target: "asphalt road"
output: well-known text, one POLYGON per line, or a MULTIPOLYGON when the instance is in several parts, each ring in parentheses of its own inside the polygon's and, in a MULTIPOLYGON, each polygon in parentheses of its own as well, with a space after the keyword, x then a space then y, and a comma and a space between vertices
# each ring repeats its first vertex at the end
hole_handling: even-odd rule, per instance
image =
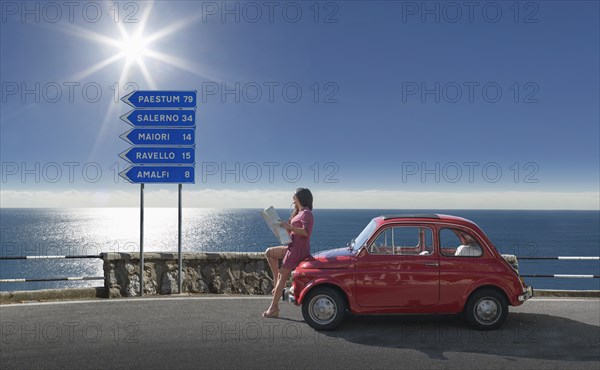
POLYGON ((600 366, 600 299, 553 298, 532 299, 519 308, 512 307, 508 320, 501 330, 490 332, 475 331, 466 326, 459 317, 449 315, 411 316, 349 316, 339 330, 332 332, 316 332, 303 322, 300 308, 288 303, 281 303, 280 319, 263 319, 259 315, 268 305, 268 297, 200 297, 196 296, 21 304, 0 306, 1 339, 0 364, 1 369, 26 368, 283 368, 341 369, 400 368, 589 368, 597 370, 600 366))

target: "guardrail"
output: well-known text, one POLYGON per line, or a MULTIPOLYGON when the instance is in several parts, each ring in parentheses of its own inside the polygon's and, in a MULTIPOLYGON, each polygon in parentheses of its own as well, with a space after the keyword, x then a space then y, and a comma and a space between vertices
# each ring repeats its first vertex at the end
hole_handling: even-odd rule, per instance
MULTIPOLYGON (((104 280, 104 276, 81 276, 79 277, 63 277, 41 278, 26 279, 22 278, 8 279, 0 279, 0 283, 40 282, 61 281, 103 280, 104 280)), ((0 256, 0 260, 23 260, 62 259, 84 259, 93 258, 102 259, 102 255, 50 255, 48 256, 0 256)), ((600 278, 600 275, 578 274, 521 274, 520 277, 535 278, 600 278)), ((596 256, 567 256, 545 257, 539 257, 524 256, 516 258, 518 260, 596 260, 600 260, 600 257, 596 256)))
POLYGON ((101 259, 103 257, 100 255, 50 255, 48 256, 0 256, 0 260, 11 260, 34 259, 67 259, 88 258, 97 258, 101 259))
MULTIPOLYGON (((567 260, 571 261, 578 260, 600 260, 600 256, 567 256, 545 257, 536 257, 524 256, 522 257, 517 257, 517 260, 563 260, 563 261, 567 260)), ((572 274, 520 274, 521 277, 536 278, 600 278, 600 275, 572 274)))
MULTIPOLYGON (((0 279, 0 283, 9 283, 32 282, 68 281, 97 280, 104 280, 104 276, 82 276, 78 277, 63 277, 41 278, 23 279, 25 278, 5 279, 0 279)), ((102 255, 50 255, 48 256, 0 256, 0 260, 32 260, 55 259, 80 259, 93 258, 102 259, 102 255)))

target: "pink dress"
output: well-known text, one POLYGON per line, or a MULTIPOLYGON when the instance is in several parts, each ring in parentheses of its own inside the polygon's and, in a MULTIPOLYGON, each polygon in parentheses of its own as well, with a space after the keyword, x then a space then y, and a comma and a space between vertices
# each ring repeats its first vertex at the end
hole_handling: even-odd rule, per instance
POLYGON ((295 227, 304 229, 308 236, 306 237, 297 235, 293 232, 289 233, 292 240, 283 259, 281 268, 286 268, 292 270, 296 268, 303 260, 310 256, 310 238, 313 226, 313 216, 311 210, 307 208, 303 208, 291 221, 290 224, 295 227))

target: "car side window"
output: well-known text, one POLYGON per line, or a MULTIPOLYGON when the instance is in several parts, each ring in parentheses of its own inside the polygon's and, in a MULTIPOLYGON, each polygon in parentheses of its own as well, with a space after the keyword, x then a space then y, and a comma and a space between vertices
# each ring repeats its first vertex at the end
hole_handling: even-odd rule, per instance
POLYGON ((483 255, 482 248, 474 237, 468 233, 462 230, 450 228, 444 228, 439 231, 440 249, 442 255, 456 257, 480 257, 483 255))
POLYGON ((374 241, 370 244, 368 249, 370 254, 417 255, 429 255, 433 254, 432 232, 431 229, 424 227, 405 227, 400 226, 396 227, 389 227, 380 232, 374 241))
POLYGON ((392 228, 387 228, 378 234, 375 240, 370 244, 368 249, 370 254, 393 254, 392 243, 392 228))

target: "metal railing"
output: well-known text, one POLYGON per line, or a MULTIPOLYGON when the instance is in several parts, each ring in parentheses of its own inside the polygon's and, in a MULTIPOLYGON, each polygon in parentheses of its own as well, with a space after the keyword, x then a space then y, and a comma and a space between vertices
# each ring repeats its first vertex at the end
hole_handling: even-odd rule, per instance
MULTIPOLYGON (((22 278, 4 279, 0 279, 0 283, 10 283, 33 282, 69 281, 99 280, 104 280, 104 276, 80 276, 78 277, 62 277, 40 278, 34 278, 28 279, 22 278)), ((26 260, 71 259, 87 259, 92 258, 101 259, 102 255, 50 255, 48 256, 0 256, 0 260, 26 260)))
MULTIPOLYGON (((600 260, 600 257, 596 256, 567 256, 545 257, 534 257, 525 256, 521 257, 517 257, 517 260, 559 260, 566 261, 596 260, 600 260)), ((600 275, 580 274, 520 274, 521 277, 536 278, 600 278, 600 275)))
MULTIPOLYGON (((104 276, 80 276, 78 277, 63 277, 41 278, 26 279, 22 278, 8 279, 0 279, 0 283, 40 282, 61 281, 103 280, 104 280, 104 276)), ((0 256, 0 260, 24 260, 63 259, 81 259, 94 258, 101 259, 102 255, 50 255, 48 256, 0 256)), ((578 260, 600 260, 600 257, 596 256, 568 256, 546 257, 539 257, 524 256, 516 258, 518 260, 567 260, 571 261, 578 260)), ((600 275, 586 274, 520 274, 521 277, 534 278, 600 278, 600 275)))

